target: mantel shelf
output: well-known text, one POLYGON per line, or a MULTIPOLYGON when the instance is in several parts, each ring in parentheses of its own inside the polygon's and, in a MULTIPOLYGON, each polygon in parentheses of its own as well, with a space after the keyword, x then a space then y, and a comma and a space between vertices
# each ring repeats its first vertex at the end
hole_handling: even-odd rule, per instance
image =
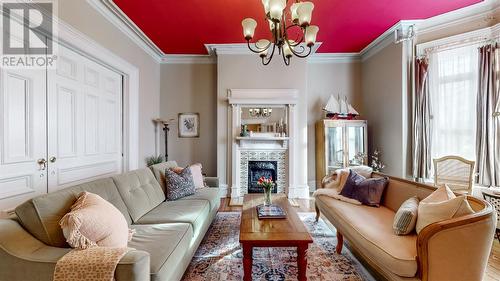
POLYGON ((241 137, 239 136, 235 138, 240 141, 242 140, 255 141, 282 141, 289 140, 289 137, 241 137))

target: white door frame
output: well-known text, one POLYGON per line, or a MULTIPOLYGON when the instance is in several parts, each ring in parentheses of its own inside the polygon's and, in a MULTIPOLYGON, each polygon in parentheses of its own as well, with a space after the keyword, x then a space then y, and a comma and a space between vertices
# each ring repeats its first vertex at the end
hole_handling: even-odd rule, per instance
POLYGON ((122 134, 123 138, 123 170, 128 171, 133 170, 138 168, 139 158, 139 143, 138 139, 139 125, 139 71, 137 67, 131 64, 99 44, 92 39, 75 29, 63 21, 59 19, 54 18, 55 24, 58 24, 58 35, 53 40, 69 47, 74 51, 78 52, 87 57, 103 64, 122 74, 123 76, 123 130, 122 134))

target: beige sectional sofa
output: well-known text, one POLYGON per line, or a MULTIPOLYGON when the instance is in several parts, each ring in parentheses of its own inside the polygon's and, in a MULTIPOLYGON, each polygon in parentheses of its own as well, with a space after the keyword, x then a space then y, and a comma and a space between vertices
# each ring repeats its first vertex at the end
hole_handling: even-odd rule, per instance
MULTIPOLYGON (((220 203, 219 190, 216 186, 198 190, 195 194, 176 201, 165 201, 164 191, 150 169, 142 169, 79 185, 31 199, 15 209, 16 215, 9 219, 0 220, 0 281, 29 280, 52 280, 55 264, 63 256, 71 250, 66 242, 58 221, 67 213, 81 191, 88 191, 99 195, 114 205, 125 217, 131 228, 137 230, 128 247, 135 248, 122 258, 115 272, 116 281, 149 280, 180 280, 201 241, 217 213, 220 203)), ((156 171, 178 165, 172 161, 153 166, 156 171)), ((217 185, 217 179, 208 179, 208 186, 217 185)))
MULTIPOLYGON (((434 187, 394 177, 389 177, 389 183, 384 195, 382 206, 378 208, 350 204, 323 195, 317 196, 315 201, 318 218, 321 212, 338 230, 338 241, 337 252, 341 254, 343 237, 348 240, 349 244, 377 274, 378 279, 397 280, 456 281, 481 281, 486 267, 491 249, 496 221, 496 214, 492 206, 486 201, 469 196, 468 201, 476 213, 432 224, 424 228, 418 235, 415 233, 403 236, 398 236, 394 234, 392 226, 395 213, 403 202, 410 197, 418 196, 421 200, 434 191, 434 187)), ((374 173, 376 177, 383 175, 374 173)))

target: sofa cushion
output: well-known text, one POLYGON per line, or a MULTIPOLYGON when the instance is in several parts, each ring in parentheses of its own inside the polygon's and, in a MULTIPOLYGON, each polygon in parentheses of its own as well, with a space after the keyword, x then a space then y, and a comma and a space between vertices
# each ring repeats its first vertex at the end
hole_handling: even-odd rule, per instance
POLYGON ((120 194, 126 206, 131 217, 134 222, 165 200, 165 195, 158 182, 155 178, 151 170, 146 168, 129 172, 121 175, 114 176, 113 179, 120 194))
POLYGON ((174 172, 173 170, 167 169, 165 170, 166 192, 166 197, 168 201, 174 201, 178 199, 182 198, 186 196, 193 195, 195 192, 195 187, 191 170, 188 166, 179 173, 174 172))
POLYGON ((61 190, 33 198, 22 204, 15 209, 16 214, 23 226, 34 236, 41 241, 50 246, 61 247, 69 247, 65 239, 61 228, 58 223, 64 215, 69 212, 71 207, 77 199, 81 192, 86 191, 97 194, 112 204, 122 213, 129 224, 131 223, 131 219, 126 207, 118 192, 114 183, 111 178, 97 180, 61 190))
POLYGON ((195 194, 181 198, 181 199, 178 200, 207 200, 210 204, 210 209, 212 210, 215 208, 219 208, 221 199, 220 200, 219 188, 202 188, 204 189, 200 189, 196 190, 195 194))
POLYGON ((193 228, 195 235, 199 232, 204 223, 209 219, 210 209, 210 205, 208 201, 204 200, 190 200, 188 201, 180 200, 178 201, 167 201, 162 203, 152 210, 136 221, 137 224, 178 223, 189 223, 193 228))
POLYGON ((133 225, 132 228, 136 231, 128 245, 129 247, 148 252, 150 255, 150 264, 151 280, 170 280, 173 271, 180 270, 184 271, 184 266, 181 265, 184 255, 188 254, 190 245, 193 235, 193 231, 190 225, 185 223, 174 223, 170 224, 140 225, 133 225))
POLYGON ((416 242, 417 238, 416 234, 412 234, 404 236, 398 236, 393 231, 392 225, 395 213, 391 210, 383 206, 376 208, 365 206, 353 205, 348 203, 324 196, 318 196, 316 199, 322 210, 327 218, 340 228, 346 238, 366 255, 378 263, 383 265, 386 269, 399 276, 406 277, 414 277, 417 271, 417 266, 416 255, 417 257, 416 242))
POLYGON ((165 170, 168 169, 173 168, 177 168, 178 166, 177 162, 175 161, 169 161, 161 163, 150 166, 150 168, 153 172, 155 177, 159 183, 164 192, 166 192, 165 174, 165 170))
POLYGON ((396 235, 406 235, 414 231, 416 223, 417 217, 417 213, 419 202, 419 198, 415 196, 410 198, 404 202, 396 213, 393 224, 393 228, 396 235))

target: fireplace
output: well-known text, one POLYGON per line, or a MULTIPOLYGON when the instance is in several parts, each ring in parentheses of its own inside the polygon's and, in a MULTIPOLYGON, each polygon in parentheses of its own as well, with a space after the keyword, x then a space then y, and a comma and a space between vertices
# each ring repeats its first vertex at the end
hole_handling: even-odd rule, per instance
POLYGON ((263 193, 263 189, 257 185, 258 179, 261 177, 269 178, 271 177, 275 183, 275 185, 272 191, 273 193, 277 193, 278 187, 276 182, 278 173, 278 161, 248 161, 248 193, 263 193))

